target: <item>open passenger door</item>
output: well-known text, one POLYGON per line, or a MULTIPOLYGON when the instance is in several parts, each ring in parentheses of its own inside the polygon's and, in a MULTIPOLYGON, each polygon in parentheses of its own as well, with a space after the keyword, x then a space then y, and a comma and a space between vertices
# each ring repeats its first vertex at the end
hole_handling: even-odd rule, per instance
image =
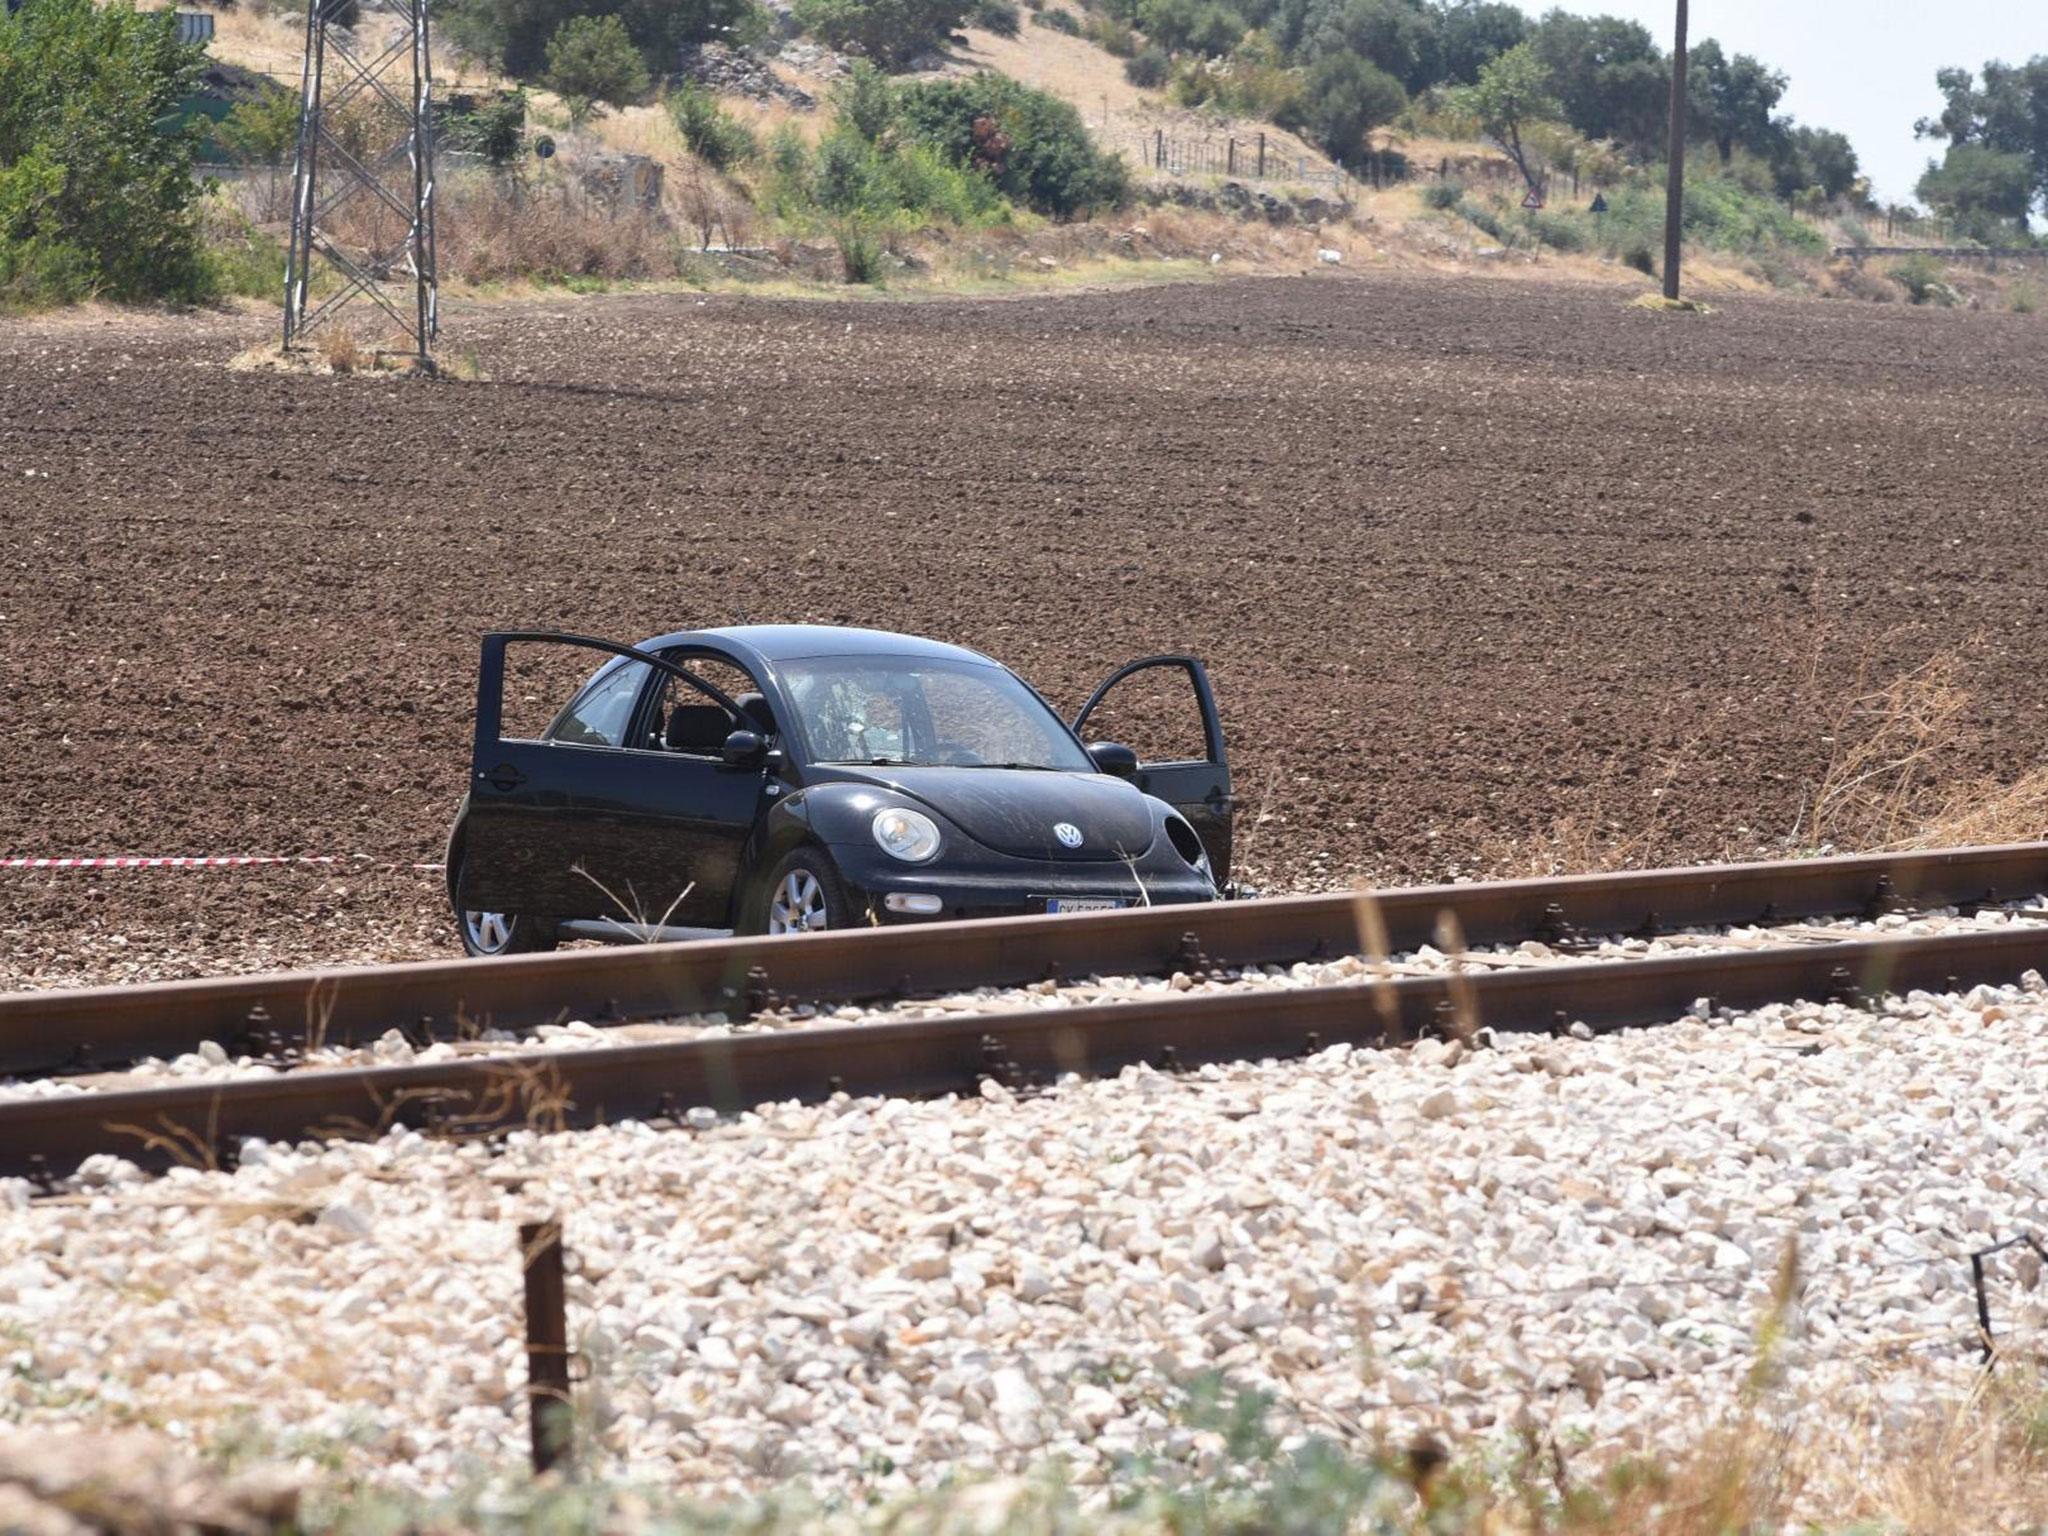
POLYGON ((1116 740, 1132 747, 1140 759, 1133 779, 1139 789, 1175 807, 1195 829, 1207 852, 1216 884, 1221 888, 1230 877, 1235 804, 1220 718, 1204 665, 1193 656, 1169 654, 1138 659, 1118 669, 1098 686, 1072 722, 1073 731, 1086 742, 1091 721, 1098 721, 1097 740, 1116 740))

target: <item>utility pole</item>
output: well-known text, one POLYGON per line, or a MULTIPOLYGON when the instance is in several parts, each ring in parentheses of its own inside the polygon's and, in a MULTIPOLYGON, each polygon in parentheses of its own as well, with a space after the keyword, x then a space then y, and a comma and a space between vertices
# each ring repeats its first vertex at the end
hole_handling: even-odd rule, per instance
POLYGON ((1663 279, 1663 296, 1672 302, 1680 298, 1681 237, 1686 120, 1686 87, 1688 0, 1676 0, 1676 20, 1672 55, 1668 139, 1667 203, 1663 279))
POLYGON ((438 330, 431 64, 427 0, 308 0, 299 134, 296 147, 282 342, 288 349, 359 296, 382 310, 423 367, 431 368, 431 347, 438 330), (310 280, 317 257, 339 278, 339 286, 308 310, 310 280))

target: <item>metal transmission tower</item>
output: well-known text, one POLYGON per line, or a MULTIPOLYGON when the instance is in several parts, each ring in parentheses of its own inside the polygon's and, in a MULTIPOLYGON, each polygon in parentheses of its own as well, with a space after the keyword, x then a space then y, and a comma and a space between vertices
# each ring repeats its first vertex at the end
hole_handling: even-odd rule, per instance
POLYGON ((290 347, 361 295, 383 310, 425 366, 437 331, 432 96, 428 0, 309 0, 283 324, 284 346, 290 347), (337 274, 341 284, 308 310, 309 282, 317 257, 337 274))

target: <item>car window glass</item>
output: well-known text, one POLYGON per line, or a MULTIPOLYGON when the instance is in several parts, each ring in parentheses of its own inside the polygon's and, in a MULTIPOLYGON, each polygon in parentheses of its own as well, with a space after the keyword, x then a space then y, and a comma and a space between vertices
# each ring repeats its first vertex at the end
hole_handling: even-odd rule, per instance
POLYGON ((1081 730, 1087 742, 1116 742, 1132 748, 1142 763, 1196 762, 1206 760, 1208 753, 1198 697, 1188 672, 1178 664, 1146 667, 1118 681, 1090 713, 1081 730))
MULTIPOLYGON (((656 703, 644 722, 646 748, 673 750, 701 756, 719 756, 727 735, 738 727, 712 697, 665 673, 657 678, 656 703), (674 713, 679 705, 685 713, 679 722, 674 713)), ((677 652, 665 652, 662 658, 688 671, 748 709, 751 728, 772 736, 772 716, 753 678, 742 668, 721 658, 677 652)))
POLYGON ((1034 764, 1046 761, 1054 746, 1050 724, 1038 716, 1017 709, 1005 690, 991 682, 992 677, 1015 686, 1009 676, 987 668, 987 672, 934 672, 923 676, 923 696, 935 739, 934 748, 943 761, 963 754, 987 763, 1021 762, 1034 764))
POLYGON ((1042 702, 1012 674, 994 665, 931 658, 804 658, 779 668, 811 758, 823 762, 923 765, 1040 767, 1084 771, 1093 766, 1042 702))
POLYGON ((644 662, 624 662, 601 673, 557 718, 548 730, 548 741, 591 746, 621 746, 624 741, 643 682, 649 669, 644 662))

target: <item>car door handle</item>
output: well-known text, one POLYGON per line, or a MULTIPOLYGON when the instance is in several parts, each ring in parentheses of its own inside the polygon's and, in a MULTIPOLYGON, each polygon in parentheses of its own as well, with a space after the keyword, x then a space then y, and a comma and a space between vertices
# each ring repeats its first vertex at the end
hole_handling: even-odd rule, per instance
POLYGON ((508 792, 517 788, 526 781, 526 775, 511 764, 499 764, 487 775, 479 775, 484 781, 500 791, 508 792))

